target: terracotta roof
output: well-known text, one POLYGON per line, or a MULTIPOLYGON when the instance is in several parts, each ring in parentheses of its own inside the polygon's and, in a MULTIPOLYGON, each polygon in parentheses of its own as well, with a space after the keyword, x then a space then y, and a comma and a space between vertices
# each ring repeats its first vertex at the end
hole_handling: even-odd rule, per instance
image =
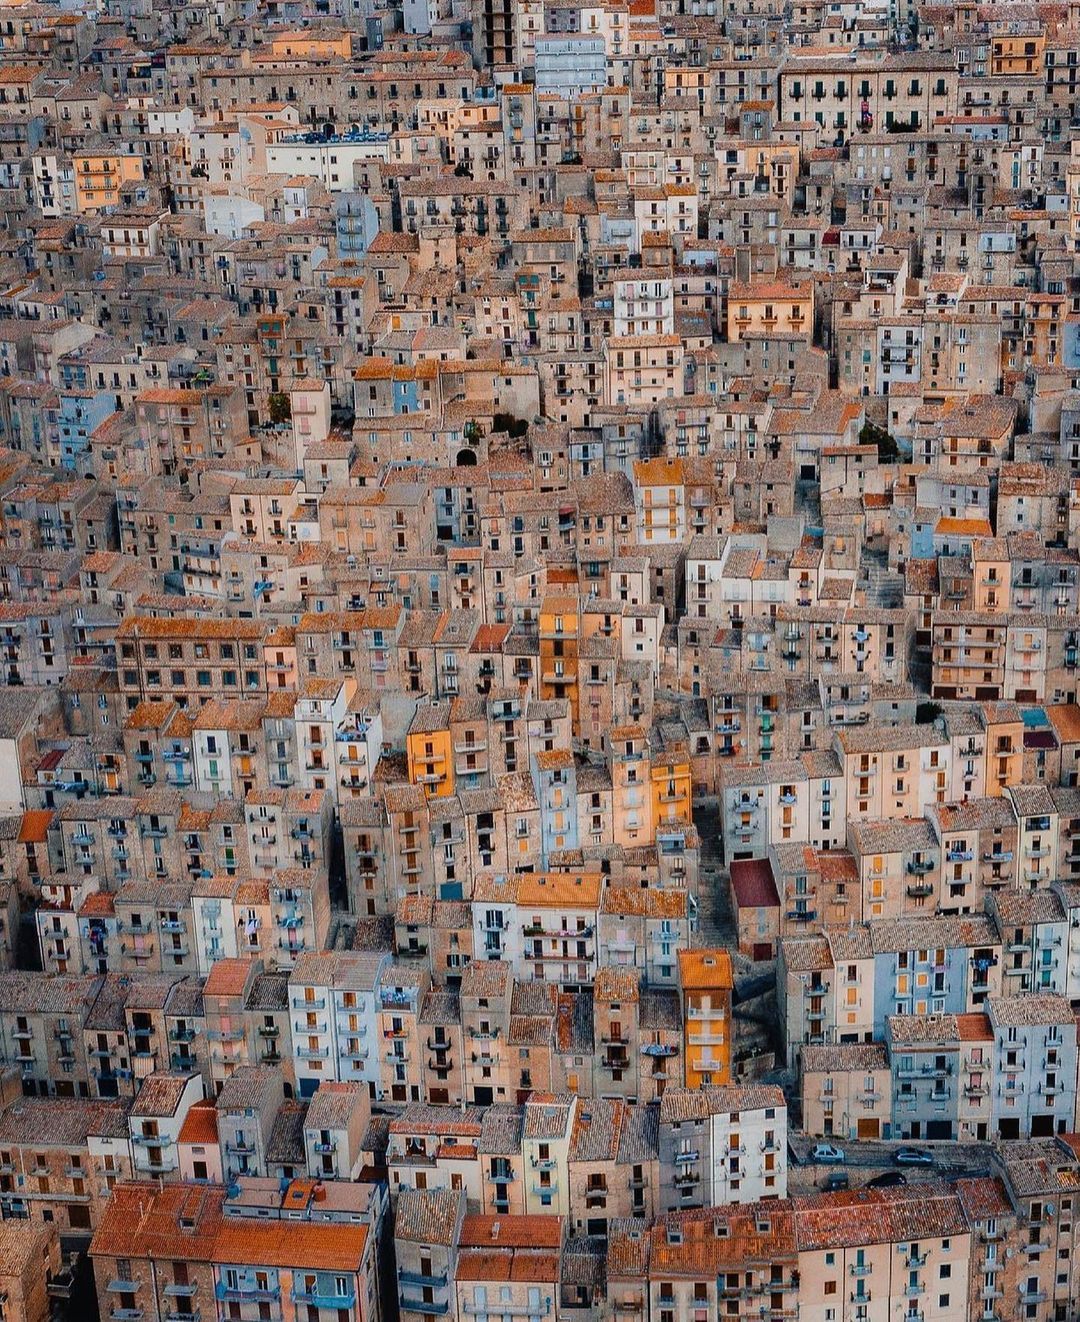
POLYGON ((695 949, 679 951, 679 983, 683 990, 704 990, 733 987, 733 980, 730 953, 722 949, 695 949))
POLYGON ((218 1141, 217 1112, 213 1101, 206 1099, 196 1103, 190 1108, 179 1133, 179 1142, 187 1144, 203 1146, 215 1146, 218 1141))

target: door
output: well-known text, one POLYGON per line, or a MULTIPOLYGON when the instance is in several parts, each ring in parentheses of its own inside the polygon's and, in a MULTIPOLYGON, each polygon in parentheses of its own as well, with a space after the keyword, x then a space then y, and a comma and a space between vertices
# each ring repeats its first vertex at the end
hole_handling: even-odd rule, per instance
POLYGON ((858 1139, 877 1139, 880 1135, 880 1121, 876 1118, 859 1118, 857 1122, 857 1135, 858 1139))
POLYGON ((773 950, 772 943, 768 942, 758 942, 753 944, 752 958, 756 962, 769 960, 773 958, 773 950))

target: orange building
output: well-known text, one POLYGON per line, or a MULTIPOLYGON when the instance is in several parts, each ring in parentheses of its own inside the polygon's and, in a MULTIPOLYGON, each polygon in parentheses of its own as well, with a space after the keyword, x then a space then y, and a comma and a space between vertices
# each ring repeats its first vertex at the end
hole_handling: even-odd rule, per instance
POLYGON ((84 151, 72 154, 77 209, 81 214, 93 213, 107 207, 119 206, 121 199, 121 189, 124 184, 140 181, 145 177, 142 157, 118 152, 84 151))
POLYGON ((1014 26, 1027 30, 997 32, 993 34, 990 72, 993 77, 1039 73, 1043 67, 1043 54, 1046 42, 1046 36, 1037 30, 1033 24, 1018 24, 1014 26))
POLYGON ((431 703, 418 706, 406 738, 407 768, 410 782, 423 788, 425 795, 430 798, 447 797, 454 793, 454 778, 448 707, 431 703))
POLYGON ((350 32, 313 31, 295 30, 271 36, 270 42, 273 59, 307 60, 350 59, 352 54, 352 41, 350 32))
POLYGON ((730 955, 726 950, 705 948, 679 951, 679 979, 683 1008, 686 1085, 691 1088, 731 1084, 732 995, 733 979, 730 955))
POLYGON ((541 604, 539 619, 540 670, 541 697, 545 699, 566 698, 570 701, 573 726, 577 731, 579 706, 578 663, 580 625, 578 612, 579 600, 572 596, 548 596, 541 604))

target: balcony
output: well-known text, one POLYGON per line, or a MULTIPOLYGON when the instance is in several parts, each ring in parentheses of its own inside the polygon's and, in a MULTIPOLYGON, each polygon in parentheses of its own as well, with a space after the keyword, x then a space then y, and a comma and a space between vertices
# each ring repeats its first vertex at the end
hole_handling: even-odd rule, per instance
POLYGON ((162 1160, 148 1160, 142 1164, 140 1169, 151 1175, 165 1175, 170 1174, 178 1169, 178 1163, 174 1161, 161 1159, 162 1160))
POLYGON ((426 1274, 414 1272, 399 1268, 397 1273, 399 1282, 405 1285, 422 1286, 429 1286, 433 1288, 445 1288, 448 1283, 448 1276, 445 1272, 437 1274, 426 1274))
POLYGON ((953 1072, 952 1064, 941 1066, 928 1062, 926 1063, 913 1063, 910 1067, 896 1066, 896 1075, 900 1078, 937 1078, 951 1076, 953 1072))
POLYGON ((239 1282, 234 1286, 229 1286, 223 1282, 219 1282, 215 1288, 215 1296, 219 1301, 256 1302, 272 1302, 278 1300, 280 1296, 280 1287, 276 1285, 262 1285, 239 1282))
POLYGON ((169 1135, 158 1133, 135 1132, 131 1133, 131 1140, 134 1144, 162 1148, 169 1146, 173 1140, 169 1135))
POLYGON ((324 1060, 328 1058, 329 1054, 329 1047, 305 1047, 296 1047, 295 1053, 298 1058, 304 1060, 324 1060))
POLYGON ((302 1288, 294 1287, 291 1296, 293 1303, 306 1305, 310 1307, 332 1309, 351 1309, 355 1303, 356 1295, 353 1288, 341 1293, 334 1291, 323 1292, 316 1290, 309 1291, 302 1288))

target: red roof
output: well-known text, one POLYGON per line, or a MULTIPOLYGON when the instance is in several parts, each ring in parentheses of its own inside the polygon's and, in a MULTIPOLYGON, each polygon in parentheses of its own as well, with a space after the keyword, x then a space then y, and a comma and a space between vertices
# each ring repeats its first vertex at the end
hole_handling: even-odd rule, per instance
POLYGON ((20 843, 44 843, 47 837, 48 829, 54 814, 52 810, 46 809, 37 809, 24 812, 18 838, 20 843))
POLYGON ((731 886, 739 908, 779 907, 779 897, 769 860, 734 860, 730 867, 731 886))

